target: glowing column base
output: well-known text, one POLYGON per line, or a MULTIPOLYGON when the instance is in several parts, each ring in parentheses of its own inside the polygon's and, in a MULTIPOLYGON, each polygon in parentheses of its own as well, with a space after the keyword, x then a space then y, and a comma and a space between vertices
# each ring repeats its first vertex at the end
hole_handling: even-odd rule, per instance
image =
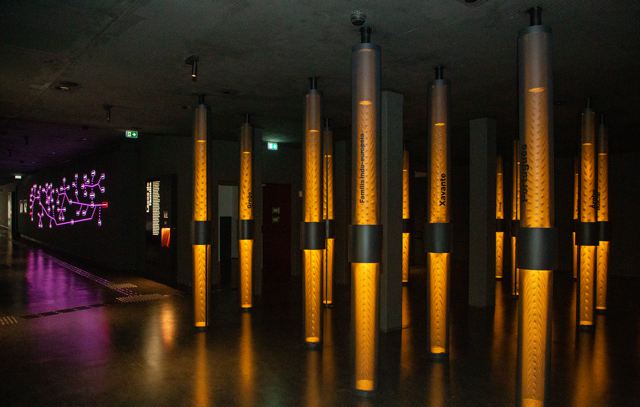
POLYGON ((520 270, 516 267, 517 261, 517 237, 513 236, 511 238, 511 278, 512 296, 519 296, 520 278, 520 270))
POLYGON ((377 334, 377 317, 379 274, 379 265, 375 263, 352 263, 352 280, 355 310, 353 310, 355 335, 355 389, 362 391, 371 391, 375 389, 377 334))
POLYGON ((448 322, 447 318, 449 269, 450 253, 428 253, 429 275, 430 328, 430 351, 433 356, 445 356, 448 352, 448 322))
POLYGON ((572 231, 573 252, 573 278, 577 280, 578 270, 578 255, 579 251, 578 246, 576 243, 576 233, 572 231))
POLYGON ((326 241, 326 248, 323 252, 323 272, 322 281, 324 282, 323 289, 323 301, 322 301, 324 305, 333 305, 333 276, 334 254, 335 238, 327 238, 326 241))
POLYGON ((321 280, 322 260, 323 250, 303 250, 305 279, 304 283, 305 295, 305 341, 310 344, 320 343, 320 335, 321 311, 320 307, 321 289, 321 280))
POLYGON ((579 310, 578 315, 580 327, 586 327, 593 326, 594 322, 594 284, 595 260, 596 246, 580 246, 579 301, 579 310))
POLYGON ((503 267, 504 245, 504 232, 496 232, 496 279, 503 279, 503 267))
POLYGON ((608 260, 609 261, 610 241, 600 241, 596 250, 597 258, 597 265, 596 304, 596 309, 602 311, 606 310, 607 288, 608 260))
POLYGON ((239 240, 240 274, 240 288, 241 292, 240 296, 242 309, 250 309, 252 306, 252 262, 253 240, 243 239, 239 240))
POLYGON ((550 300, 552 292, 552 270, 536 270, 520 269, 522 291, 520 307, 520 323, 523 327, 520 331, 519 344, 521 355, 518 374, 521 378, 521 387, 519 396, 520 406, 543 406, 546 385, 545 372, 546 358, 548 354, 547 348, 550 340, 550 300))
POLYGON ((207 280, 206 276, 207 272, 207 258, 210 245, 193 245, 193 256, 194 278, 194 316, 195 326, 200 328, 207 326, 207 317, 206 313, 207 305, 207 289, 206 284, 207 280))
POLYGON ((402 283, 404 284, 408 283, 409 278, 410 258, 409 260, 410 254, 410 233, 403 233, 402 236, 402 283))

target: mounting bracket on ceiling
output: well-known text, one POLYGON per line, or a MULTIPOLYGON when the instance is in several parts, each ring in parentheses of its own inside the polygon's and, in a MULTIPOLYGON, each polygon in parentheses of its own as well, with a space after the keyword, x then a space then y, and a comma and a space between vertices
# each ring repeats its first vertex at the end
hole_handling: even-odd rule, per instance
POLYGON ((197 66, 199 58, 197 55, 192 55, 185 59, 185 64, 191 66, 191 76, 193 81, 197 81, 197 66))

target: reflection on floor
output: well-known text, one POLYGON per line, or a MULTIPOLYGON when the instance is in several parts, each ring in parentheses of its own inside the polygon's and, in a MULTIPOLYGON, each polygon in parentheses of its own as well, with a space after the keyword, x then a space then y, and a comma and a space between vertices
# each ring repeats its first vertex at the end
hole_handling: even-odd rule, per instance
MULTIPOLYGON (((514 405, 515 395, 517 304, 510 296, 509 280, 497 283, 495 312, 469 309, 457 300, 452 306, 451 357, 448 362, 430 362, 427 346, 426 280, 422 269, 412 270, 411 285, 403 289, 404 329, 380 336, 380 390, 371 398, 360 398, 351 391, 349 290, 338 286, 335 308, 323 310, 324 345, 321 351, 306 351, 303 342, 300 281, 265 294, 252 313, 241 313, 237 306, 237 292, 218 291, 213 295, 212 322, 208 333, 194 333, 191 327, 191 300, 164 286, 132 276, 119 276, 116 282, 132 282, 141 293, 159 293, 163 298, 153 301, 125 304, 114 300, 123 294, 71 271, 38 249, 10 244, 5 234, 0 234, 0 317, 14 316, 15 323, 0 324, 1 395, 3 405, 186 406, 289 406, 374 405, 489 406, 514 405), (50 310, 79 309, 51 314, 50 310), (22 318, 36 313, 38 318, 22 318)), ((551 392, 551 406, 635 405, 640 395, 640 304, 634 296, 640 287, 637 281, 612 279, 609 289, 611 301, 607 316, 598 316, 595 333, 575 331, 575 287, 569 273, 558 273, 555 278, 551 392)))

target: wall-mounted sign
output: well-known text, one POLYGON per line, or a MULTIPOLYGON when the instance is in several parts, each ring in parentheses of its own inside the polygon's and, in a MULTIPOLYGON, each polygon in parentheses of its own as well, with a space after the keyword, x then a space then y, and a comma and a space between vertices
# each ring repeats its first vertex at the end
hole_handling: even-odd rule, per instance
POLYGON ((275 151, 279 150, 278 149, 278 143, 276 142, 267 142, 267 146, 268 150, 275 151))
POLYGON ((138 139, 139 137, 139 132, 136 130, 126 130, 125 133, 125 137, 129 139, 138 139))
POLYGON ((42 229, 45 222, 49 222, 49 228, 96 220, 98 226, 102 226, 102 210, 108 208, 108 201, 98 202, 98 195, 105 193, 106 189, 104 185, 105 173, 98 174, 93 170, 88 174, 84 174, 81 179, 76 172, 71 183, 67 184, 66 178, 62 178, 62 183, 58 186, 48 182, 42 185, 34 184, 30 190, 29 203, 29 213, 31 221, 34 221, 34 217, 38 217, 38 227, 42 229))

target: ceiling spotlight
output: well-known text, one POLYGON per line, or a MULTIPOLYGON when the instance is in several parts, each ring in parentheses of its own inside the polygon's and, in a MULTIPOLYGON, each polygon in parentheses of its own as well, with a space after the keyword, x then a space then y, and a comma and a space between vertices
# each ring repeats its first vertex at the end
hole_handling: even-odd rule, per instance
POLYGON ((112 105, 105 104, 104 106, 103 106, 106 112, 106 118, 107 122, 111 122, 111 117, 112 105))
POLYGON ((352 11, 351 16, 351 23, 355 26, 362 26, 366 21, 367 16, 360 10, 357 9, 352 11))
POLYGON ((69 91, 78 87, 79 87, 79 84, 75 82, 67 81, 60 81, 53 87, 57 90, 64 91, 69 91))
POLYGON ((185 64, 190 65, 191 65, 191 76, 193 81, 197 81, 197 66, 199 57, 195 55, 191 55, 185 60, 185 64))

